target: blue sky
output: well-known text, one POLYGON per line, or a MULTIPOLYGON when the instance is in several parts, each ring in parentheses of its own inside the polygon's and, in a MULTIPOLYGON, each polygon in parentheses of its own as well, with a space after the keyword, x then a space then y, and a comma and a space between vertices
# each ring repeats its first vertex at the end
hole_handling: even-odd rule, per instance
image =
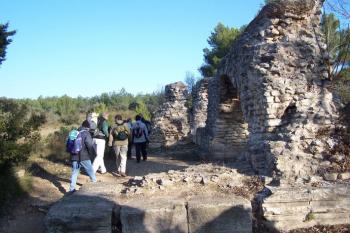
POLYGON ((98 95, 104 92, 118 91, 123 87, 129 92, 134 94, 141 93, 150 93, 169 83, 184 79, 187 71, 200 75, 197 70, 203 62, 203 54, 202 49, 208 46, 206 41, 214 27, 220 22, 231 27, 239 27, 250 22, 260 8, 263 0, 110 0, 0 0, 0 23, 10 22, 10 29, 16 29, 17 33, 7 51, 7 59, 0 67, 0 96, 15 98, 36 98, 40 96, 60 96, 66 94, 73 97, 98 95))

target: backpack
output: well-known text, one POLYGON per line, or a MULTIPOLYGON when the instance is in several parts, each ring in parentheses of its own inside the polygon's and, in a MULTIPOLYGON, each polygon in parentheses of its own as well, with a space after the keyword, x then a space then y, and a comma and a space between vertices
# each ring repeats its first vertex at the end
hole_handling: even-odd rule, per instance
POLYGON ((67 139, 66 146, 66 151, 71 154, 79 154, 82 149, 83 145, 83 141, 80 133, 84 131, 72 130, 69 134, 67 139))
POLYGON ((127 130, 123 124, 121 125, 118 124, 117 127, 114 128, 113 132, 113 136, 114 140, 120 141, 124 141, 124 140, 128 139, 129 135, 128 131, 127 130))
POLYGON ((139 124, 137 123, 136 122, 136 126, 137 127, 133 128, 133 134, 135 138, 141 138, 143 135, 143 131, 139 124))
POLYGON ((96 133, 97 129, 97 126, 95 122, 93 121, 89 121, 89 126, 90 124, 89 131, 89 132, 92 138, 96 133))
POLYGON ((144 124, 145 124, 147 128, 148 134, 151 134, 152 126, 151 127, 151 122, 149 121, 145 121, 144 124))
POLYGON ((98 138, 105 138, 108 136, 104 134, 102 128, 103 128, 103 124, 105 120, 103 117, 100 117, 99 116, 97 125, 93 131, 94 131, 93 137, 98 138))

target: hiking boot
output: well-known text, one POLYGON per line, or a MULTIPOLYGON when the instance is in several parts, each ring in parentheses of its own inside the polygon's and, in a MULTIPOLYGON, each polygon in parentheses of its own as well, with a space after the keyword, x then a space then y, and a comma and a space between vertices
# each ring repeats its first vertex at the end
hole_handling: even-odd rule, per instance
POLYGON ((121 172, 120 174, 122 177, 126 177, 127 175, 125 173, 121 172))
POLYGON ((76 192, 76 189, 75 189, 73 190, 72 190, 66 193, 66 195, 71 195, 76 192))

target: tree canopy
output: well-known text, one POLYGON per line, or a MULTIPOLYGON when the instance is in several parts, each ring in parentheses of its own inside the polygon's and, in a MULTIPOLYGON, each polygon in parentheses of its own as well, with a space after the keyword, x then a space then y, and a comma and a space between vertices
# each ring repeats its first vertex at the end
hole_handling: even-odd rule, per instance
POLYGON ((241 29, 233 28, 226 26, 219 22, 218 25, 214 29, 207 41, 210 46, 210 48, 203 49, 204 55, 204 59, 205 63, 198 69, 204 77, 211 77, 215 75, 216 71, 221 60, 228 52, 233 42, 238 36, 241 32, 241 29))
POLYGON ((13 41, 9 38, 12 36, 17 32, 15 31, 8 31, 8 23, 6 24, 0 24, 0 66, 5 59, 6 57, 6 52, 7 46, 13 41))
POLYGON ((340 28, 341 23, 340 22, 333 13, 329 14, 323 14, 321 24, 321 28, 324 35, 325 41, 327 45, 327 53, 329 61, 325 63, 329 65, 329 74, 331 79, 336 78, 342 73, 343 69, 348 68, 350 60, 350 33, 348 28, 340 28))

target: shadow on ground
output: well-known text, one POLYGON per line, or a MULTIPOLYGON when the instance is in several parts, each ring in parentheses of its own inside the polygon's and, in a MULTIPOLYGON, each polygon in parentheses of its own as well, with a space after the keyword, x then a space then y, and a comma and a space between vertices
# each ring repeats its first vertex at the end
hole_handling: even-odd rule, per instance
MULTIPOLYGON (((59 191, 63 194, 67 193, 66 192, 66 189, 62 186, 62 182, 70 183, 70 181, 69 179, 65 179, 52 174, 52 173, 49 172, 39 164, 37 163, 33 163, 29 169, 33 176, 48 180, 50 182, 56 187, 57 187, 59 191)), ((76 183, 79 185, 82 185, 78 183, 76 183)))
MULTIPOLYGON (((169 156, 165 155, 157 154, 152 154, 148 156, 147 161, 142 161, 139 163, 136 162, 135 156, 127 160, 127 170, 126 172, 128 176, 144 176, 151 173, 157 173, 166 172, 170 170, 182 170, 186 168, 191 165, 198 164, 198 161, 192 159, 186 160, 180 157, 169 156)), ((111 173, 115 173, 117 170, 116 159, 115 155, 109 154, 105 156, 105 165, 107 169, 107 172, 111 173)))

